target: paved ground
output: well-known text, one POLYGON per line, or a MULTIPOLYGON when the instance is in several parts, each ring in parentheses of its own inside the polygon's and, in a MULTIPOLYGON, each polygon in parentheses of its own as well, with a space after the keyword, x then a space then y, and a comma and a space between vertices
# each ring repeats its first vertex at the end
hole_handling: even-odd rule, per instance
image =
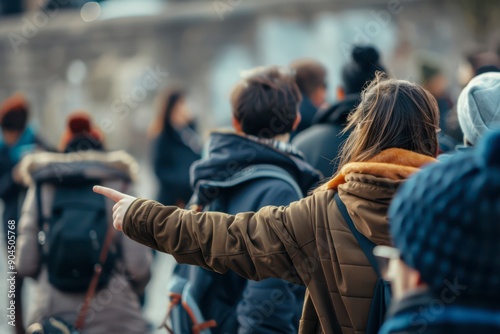
MULTIPOLYGON (((166 310, 168 302, 165 290, 166 283, 170 277, 173 266, 175 262, 171 256, 164 254, 157 255, 153 269, 153 276, 147 290, 147 299, 145 309, 145 315, 152 325, 156 328, 163 318, 166 310)), ((0 281, 0 308, 1 312, 0 323, 0 333, 5 334, 10 334, 10 326, 7 326, 5 314, 7 298, 6 293, 6 279, 4 279, 5 273, 5 262, 2 256, 0 267, 0 271, 2 278, 0 281)), ((28 305, 27 313, 29 313, 29 299, 34 296, 34 284, 32 280, 28 280, 24 293, 25 305, 28 305)), ((165 330, 154 330, 155 334, 160 333, 165 334, 165 330)))

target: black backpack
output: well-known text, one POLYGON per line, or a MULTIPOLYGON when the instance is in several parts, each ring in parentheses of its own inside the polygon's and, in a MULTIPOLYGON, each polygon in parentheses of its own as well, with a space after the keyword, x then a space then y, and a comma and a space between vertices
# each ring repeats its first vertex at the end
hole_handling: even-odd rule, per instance
POLYGON ((392 295, 391 290, 390 283, 384 280, 381 275, 377 262, 373 254, 373 250, 376 245, 357 230, 349 214, 345 205, 341 200, 338 194, 335 195, 335 200, 340 211, 352 233, 372 266, 375 270, 378 276, 378 279, 374 289, 372 301, 370 308, 370 312, 365 334, 377 334, 384 323, 385 317, 390 304, 392 295))
MULTIPOLYGON (((105 198, 92 191, 92 185, 101 184, 100 180, 81 179, 77 178, 60 182, 51 182, 54 186, 55 190, 50 217, 44 217, 41 210, 43 206, 41 192, 42 184, 47 182, 37 182, 37 191, 36 195, 38 210, 40 231, 38 240, 41 248, 42 263, 47 266, 49 283, 63 292, 86 292, 94 275, 94 268, 99 262, 100 254, 106 239, 110 222, 106 210, 105 198)), ((97 288, 104 287, 110 280, 116 260, 119 256, 118 246, 112 246, 109 250, 98 281, 97 288)))

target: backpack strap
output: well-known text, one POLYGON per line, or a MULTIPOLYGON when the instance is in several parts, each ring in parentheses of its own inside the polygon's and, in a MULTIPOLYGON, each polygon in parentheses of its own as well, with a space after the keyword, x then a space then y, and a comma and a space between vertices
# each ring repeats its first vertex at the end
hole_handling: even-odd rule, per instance
POLYGON ((339 209, 349 228, 356 239, 362 250, 379 277, 382 277, 375 257, 373 251, 376 245, 360 232, 358 230, 355 226, 353 221, 348 212, 347 208, 340 198, 337 192, 334 197, 337 205, 339 209))
POLYGON ((295 179, 291 176, 289 172, 282 168, 274 165, 264 164, 254 165, 255 170, 253 174, 255 178, 270 178, 279 179, 291 185, 298 196, 300 198, 304 197, 304 194, 301 188, 295 179))
POLYGON ((43 226, 45 219, 44 214, 43 216, 43 211, 42 204, 43 206, 41 195, 42 182, 36 182, 35 189, 35 197, 37 206, 38 220, 39 227, 40 231, 43 231, 43 226))
MULTIPOLYGON (((90 304, 95 295, 101 274, 109 252, 113 239, 115 232, 113 225, 108 223, 108 228, 105 240, 100 252, 99 261, 94 267, 94 273, 86 293, 85 297, 84 302, 76 320, 75 324, 75 328, 80 332, 83 330, 85 323, 86 318, 90 304)), ((126 193, 127 185, 126 183, 121 191, 126 193)))
POLYGON ((80 331, 83 329, 85 322, 87 313, 91 302, 95 295, 100 276, 102 272, 103 266, 106 261, 109 250, 111 245, 113 241, 114 232, 114 228, 110 225, 107 232, 105 241, 101 250, 99 258, 99 262, 94 267, 94 273, 86 293, 85 299, 76 321, 75 324, 75 328, 80 331))
POLYGON ((269 178, 282 180, 290 185, 298 196, 300 198, 304 197, 304 194, 301 188, 295 179, 290 174, 290 173, 283 168, 269 164, 258 164, 247 167, 229 178, 221 181, 215 180, 202 180, 197 183, 194 194, 186 207, 193 207, 200 203, 200 197, 199 195, 202 188, 211 186, 213 187, 226 188, 230 188, 251 180, 262 178, 269 178))

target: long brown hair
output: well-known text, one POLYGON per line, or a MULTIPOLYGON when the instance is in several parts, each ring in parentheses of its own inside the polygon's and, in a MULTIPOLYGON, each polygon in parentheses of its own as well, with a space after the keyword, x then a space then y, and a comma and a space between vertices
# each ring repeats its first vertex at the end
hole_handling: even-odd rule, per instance
POLYGON ((339 164, 338 173, 347 163, 367 161, 386 149, 393 148, 399 148, 434 157, 438 154, 438 149, 437 133, 439 129, 439 112, 436 100, 432 95, 419 85, 401 80, 389 79, 383 74, 379 72, 362 94, 360 103, 356 110, 348 116, 348 126, 344 129, 344 133, 352 131, 342 147, 339 157, 339 164))
POLYGON ((177 88, 173 88, 164 92, 162 97, 161 108, 159 112, 153 121, 149 129, 148 134, 150 138, 154 138, 164 131, 171 132, 172 125, 171 124, 171 116, 175 107, 185 96, 185 92, 181 89, 177 88))

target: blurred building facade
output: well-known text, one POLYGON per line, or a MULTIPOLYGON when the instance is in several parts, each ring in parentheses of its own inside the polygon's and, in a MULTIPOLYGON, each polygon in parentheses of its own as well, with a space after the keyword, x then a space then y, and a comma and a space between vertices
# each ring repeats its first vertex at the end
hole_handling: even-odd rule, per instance
MULTIPOLYGON (((16 91, 25 92, 32 103, 35 121, 49 143, 55 144, 63 128, 65 115, 78 108, 90 111, 106 134, 109 148, 126 148, 138 154, 144 153, 146 130, 156 111, 155 98, 158 90, 169 85, 182 85, 190 91, 192 107, 200 119, 204 131, 229 124, 229 92, 242 70, 258 65, 278 64, 283 65, 298 57, 314 57, 323 62, 330 72, 329 79, 330 101, 334 98, 340 70, 353 43, 372 43, 379 47, 388 66, 396 77, 419 82, 418 64, 421 51, 432 53, 450 79, 456 78, 464 52, 477 48, 491 48, 499 40, 500 22, 493 20, 490 31, 481 30, 480 37, 470 16, 476 9, 456 1, 422 0, 418 1, 372 0, 355 1, 297 0, 277 0, 259 1, 241 0, 161 2, 151 1, 103 1, 100 6, 67 11, 57 7, 56 0, 55 5, 0 19, 0 99, 16 91)), ((491 11, 498 10, 498 2, 493 0, 491 11)), ((452 80, 452 88, 458 92, 458 81, 452 80)), ((485 7, 491 2, 477 0, 485 7)))

